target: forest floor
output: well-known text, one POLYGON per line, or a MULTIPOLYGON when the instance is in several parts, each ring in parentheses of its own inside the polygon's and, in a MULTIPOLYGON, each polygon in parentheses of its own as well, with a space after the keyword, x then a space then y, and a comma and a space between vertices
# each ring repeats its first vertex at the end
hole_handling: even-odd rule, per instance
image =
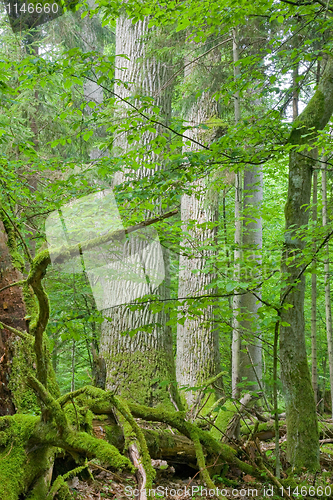
MULTIPOLYGON (((221 477, 216 475, 212 478, 216 487, 215 491, 209 490, 200 479, 198 471, 185 464, 168 463, 164 460, 152 460, 152 464, 156 471, 156 475, 151 496, 159 500, 214 500, 223 497, 232 500, 237 499, 250 500, 254 498, 259 500, 284 498, 288 496, 279 491, 277 487, 267 483, 263 484, 253 477, 234 467, 225 466, 221 477)), ((120 472, 116 473, 102 467, 98 461, 92 460, 89 464, 89 473, 86 469, 79 477, 75 477, 67 481, 75 500, 135 500, 138 491, 135 477, 131 473, 120 472)), ((312 498, 324 500, 333 498, 333 420, 321 417, 321 438, 320 459, 321 471, 315 474, 305 472, 293 477, 293 484, 300 485, 296 488, 289 488, 289 497, 299 500, 312 498)), ((257 433, 253 441, 243 436, 236 446, 243 460, 254 465, 259 453, 269 470, 274 471, 275 461, 274 457, 275 439, 273 430, 265 430, 257 433)), ((290 472, 290 465, 286 459, 286 425, 281 425, 280 430, 280 455, 283 479, 288 477, 286 473, 290 472)))
MULTIPOLYGON (((186 465, 168 465, 164 460, 152 460, 152 464, 156 470, 156 475, 152 497, 161 500, 218 500, 217 492, 231 500, 251 500, 255 498, 259 500, 284 498, 273 485, 259 483, 251 476, 242 474, 238 469, 229 469, 222 482, 218 476, 214 478, 217 489, 215 493, 207 489, 200 479, 198 472, 186 465)), ((135 500, 136 481, 132 474, 124 473, 115 473, 101 467, 97 464, 91 463, 91 477, 75 477, 67 482, 76 500, 135 500)), ((305 473, 299 476, 297 482, 300 486, 296 491, 292 489, 289 496, 298 500, 305 498, 326 499, 333 499, 333 445, 325 445, 321 454, 321 473, 314 474, 305 473), (325 495, 325 490, 317 492, 313 495, 309 488, 315 484, 324 484, 330 489, 329 495, 325 495), (302 486, 308 490, 308 495, 301 495, 302 486)), ((261 442, 262 451, 271 449, 273 442, 261 442)), ((285 437, 279 441, 285 442, 285 437)))
MULTIPOLYGON (((153 460, 153 463, 157 469, 157 474, 154 486, 154 491, 153 495, 156 499, 165 500, 176 500, 209 499, 214 500, 219 498, 204 486, 195 471, 193 471, 192 477, 182 478, 190 469, 185 465, 183 471, 180 466, 176 472, 173 466, 167 466, 165 462, 153 460), (161 462, 163 469, 159 469, 157 462, 161 462)), ((135 491, 136 485, 133 477, 129 474, 120 473, 116 475, 109 471, 96 469, 93 473, 93 479, 83 480, 76 477, 68 483, 74 494, 74 497, 78 500, 131 500, 135 498, 135 491)), ((249 500, 255 498, 265 498, 263 484, 254 484, 254 478, 248 476, 244 476, 241 481, 237 481, 229 480, 235 484, 232 487, 217 483, 218 488, 227 498, 249 500)))

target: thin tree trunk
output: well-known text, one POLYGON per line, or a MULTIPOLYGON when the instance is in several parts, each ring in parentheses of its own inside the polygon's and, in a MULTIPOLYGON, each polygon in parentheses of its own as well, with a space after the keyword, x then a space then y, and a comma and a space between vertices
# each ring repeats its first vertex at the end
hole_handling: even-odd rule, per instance
MULTIPOLYGON (((249 265, 248 270, 252 276, 248 277, 249 281, 259 275, 258 270, 261 266, 262 260, 261 256, 262 244, 262 220, 260 212, 263 195, 263 180, 262 171, 260 167, 255 166, 250 169, 246 168, 244 174, 243 209, 243 239, 242 244, 243 262, 249 265)), ((247 390, 253 391, 260 390, 258 382, 262 379, 262 351, 257 311, 260 306, 257 297, 250 293, 246 293, 240 297, 240 304, 242 317, 241 324, 242 337, 241 344, 240 367, 240 376, 248 381, 247 390)), ((256 295, 260 295, 260 290, 258 290, 256 295)), ((247 279, 247 275, 242 278, 247 279)))
MULTIPOLYGON (((82 25, 82 36, 84 48, 87 51, 92 51, 97 50, 98 45, 100 45, 97 33, 97 24, 101 24, 98 16, 94 16, 91 18, 89 14, 81 21, 82 25)), ((90 115, 94 112, 98 111, 103 103, 103 88, 95 81, 96 75, 91 75, 92 79, 84 81, 84 97, 87 103, 95 103, 95 108, 86 107, 87 114, 90 115)), ((108 153, 99 150, 96 146, 90 150, 89 155, 91 160, 96 160, 100 159, 108 153)), ((94 0, 88 0, 88 6, 90 10, 96 7, 94 0)), ((94 133, 95 137, 101 134, 101 130, 100 129, 94 133)))
MULTIPOLYGON (((232 397, 236 399, 239 395, 239 389, 237 385, 240 381, 240 359, 241 339, 240 330, 241 326, 238 317, 240 313, 241 303, 240 295, 236 293, 233 298, 233 325, 232 348, 232 397)), ((241 210, 242 199, 241 186, 241 173, 237 172, 235 176, 235 231, 234 240, 235 244, 234 257, 234 278, 236 281, 240 280, 241 243, 242 233, 241 210)), ((238 48, 238 42, 236 29, 233 29, 233 47, 234 77, 236 82, 240 73, 239 66, 236 65, 239 59, 238 48)), ((235 123, 237 124, 240 119, 240 96, 238 90, 234 96, 234 107, 235 123)))
MULTIPOLYGON (((316 404, 317 404, 318 392, 317 360, 317 292, 317 275, 314 271, 311 276, 311 353, 312 375, 312 385, 316 404)), ((316 169, 313 174, 313 197, 312 202, 313 206, 312 219, 314 223, 316 227, 317 219, 317 172, 316 169)), ((316 250, 316 244, 314 240, 312 250, 313 248, 313 254, 316 250)), ((315 261, 313 264, 315 265, 315 261)))
POLYGON ((298 103, 299 99, 298 82, 297 80, 299 75, 299 66, 298 62, 294 64, 293 73, 293 96, 292 100, 293 114, 293 120, 297 119, 298 113, 298 103))
POLYGON ((76 344, 74 339, 72 342, 71 362, 71 369, 72 373, 71 382, 71 392, 74 392, 75 390, 75 350, 76 344))
POLYGON ((306 243, 297 232, 305 229, 309 219, 309 212, 308 207, 310 203, 312 170, 316 159, 315 150, 297 153, 297 148, 304 143, 309 144, 309 134, 316 140, 317 132, 325 127, 333 113, 333 59, 329 57, 323 74, 314 95, 296 121, 289 138, 289 143, 296 148, 290 151, 289 164, 288 196, 285 211, 286 228, 282 269, 285 280, 285 287, 282 294, 283 305, 289 304, 293 307, 281 308, 280 348, 281 370, 285 394, 287 422, 287 457, 293 467, 306 467, 310 469, 319 469, 319 454, 318 431, 316 408, 307 359, 305 336, 304 303, 305 283, 303 252, 306 243))
MULTIPOLYGON (((316 407, 318 403, 318 384, 317 361, 317 276, 316 271, 311 274, 311 377, 316 407)), ((313 207, 312 212, 312 219, 314 228, 317 228, 318 212, 317 204, 318 200, 318 175, 317 170, 314 170, 313 175, 313 192, 312 203, 313 207)), ((321 64, 319 60, 317 63, 316 80, 317 86, 320 80, 320 72, 321 64)), ((313 253, 315 254, 317 245, 314 238, 312 249, 313 253)), ((316 267, 316 258, 312 264, 316 267)), ((294 88, 295 86, 295 77, 294 79, 294 88)), ((297 69, 298 71, 298 64, 297 69)))
MULTIPOLYGON (((329 365, 330 383, 331 405, 332 418, 333 416, 333 349, 332 326, 331 298, 330 291, 329 249, 329 242, 327 242, 325 246, 326 253, 324 263, 325 296, 326 327, 328 354, 329 365)), ((322 222, 324 228, 327 224, 327 188, 326 163, 323 162, 322 179, 322 222)))

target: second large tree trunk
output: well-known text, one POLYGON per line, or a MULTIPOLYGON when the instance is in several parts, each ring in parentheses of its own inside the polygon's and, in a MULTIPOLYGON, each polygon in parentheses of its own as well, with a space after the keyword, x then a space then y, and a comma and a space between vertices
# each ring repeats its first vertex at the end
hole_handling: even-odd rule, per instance
MULTIPOLYGON (((218 217, 218 194, 214 188, 209 188, 209 180, 199 179, 193 186, 193 195, 183 195, 181 201, 181 214, 183 234, 182 250, 179 261, 179 280, 178 295, 179 299, 194 298, 202 295, 214 297, 214 291, 212 287, 215 277, 214 266, 210 261, 214 256, 215 251, 211 249, 216 241, 218 217)), ((203 306, 200 302, 191 310, 191 302, 186 302, 181 307, 180 320, 177 326, 177 356, 176 361, 177 381, 180 386, 196 387, 220 372, 219 332, 214 317, 214 305, 206 300, 207 304, 203 306)), ((209 144, 215 136, 216 130, 211 127, 209 131, 199 127, 208 123, 210 119, 218 115, 217 104, 208 91, 194 101, 187 114, 186 123, 189 127, 196 127, 188 129, 185 135, 201 143, 209 144)), ((196 400, 200 400, 204 394, 193 391, 186 391, 185 395, 188 405, 193 404, 196 400)), ((189 79, 196 75, 195 67, 188 65, 185 76, 189 79)), ((197 150, 201 148, 192 142, 191 146, 184 146, 183 151, 197 150)), ((212 52, 208 58, 212 64, 216 58, 216 53, 212 52)), ((217 389, 216 396, 220 395, 217 389)))

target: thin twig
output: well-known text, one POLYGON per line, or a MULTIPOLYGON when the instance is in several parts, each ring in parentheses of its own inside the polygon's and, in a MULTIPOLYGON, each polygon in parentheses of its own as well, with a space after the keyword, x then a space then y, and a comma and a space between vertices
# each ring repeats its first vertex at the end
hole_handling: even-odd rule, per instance
POLYGON ((121 477, 107 469, 101 466, 96 464, 89 460, 88 465, 96 468, 106 472, 114 476, 118 481, 122 482, 124 480, 121 477))
POLYGON ((266 404, 267 410, 271 412, 271 408, 268 402, 262 386, 255 368, 251 355, 249 351, 248 346, 246 346, 246 350, 248 354, 253 370, 258 383, 259 387, 261 391, 266 404))
POLYGON ((230 41, 232 41, 232 38, 227 38, 229 39, 224 40, 211 48, 199 56, 182 66, 182 68, 172 75, 167 81, 154 95, 156 98, 180 73, 182 73, 185 68, 190 65, 193 64, 201 58, 205 56, 212 51, 218 47, 230 41))
POLYGON ((5 290, 12 287, 16 286, 20 286, 26 283, 26 280, 21 280, 16 282, 15 282, 5 286, 6 287, 4 287, 0 289, 0 293, 5 290))

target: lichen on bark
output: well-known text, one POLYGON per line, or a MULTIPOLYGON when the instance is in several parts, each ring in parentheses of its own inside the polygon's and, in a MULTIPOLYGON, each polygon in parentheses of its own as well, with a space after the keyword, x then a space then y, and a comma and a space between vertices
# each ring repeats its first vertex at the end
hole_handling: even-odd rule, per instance
POLYGON ((333 58, 329 56, 324 73, 314 95, 304 110, 294 123, 289 139, 292 149, 290 153, 289 166, 288 196, 285 211, 286 228, 282 268, 285 286, 282 293, 281 308, 280 353, 282 377, 286 399, 288 457, 294 468, 306 467, 315 470, 319 468, 319 447, 316 408, 307 361, 305 338, 304 303, 305 285, 303 254, 305 242, 303 237, 308 223, 312 172, 316 156, 314 142, 318 135, 318 131, 325 127, 333 113, 333 58), (308 150, 304 153, 299 147, 305 144, 308 150))

